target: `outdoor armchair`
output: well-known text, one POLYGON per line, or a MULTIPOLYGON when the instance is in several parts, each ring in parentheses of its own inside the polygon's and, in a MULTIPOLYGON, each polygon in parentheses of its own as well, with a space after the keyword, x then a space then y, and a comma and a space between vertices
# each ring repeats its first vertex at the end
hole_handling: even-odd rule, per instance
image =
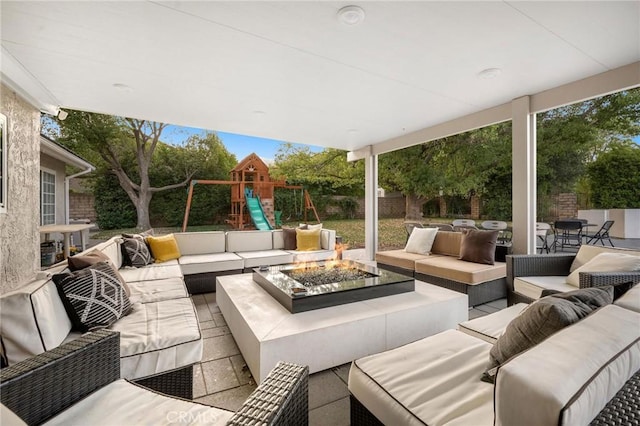
MULTIPOLYGON (((258 424, 273 425, 308 425, 308 368, 287 363, 279 363, 249 397, 238 411, 234 413, 186 400, 163 395, 120 378, 119 334, 108 330, 100 330, 83 335, 77 339, 56 348, 3 369, 0 373, 0 399, 3 405, 12 411, 26 423, 33 426, 50 420, 54 423, 80 407, 84 424, 112 424, 130 419, 148 419, 148 423, 171 423, 171 416, 182 416, 183 420, 177 423, 185 424, 184 419, 209 422, 215 420, 232 425, 258 424), (133 404, 126 402, 111 412, 97 412, 91 401, 112 387, 134 393, 133 404)), ((106 403, 109 398, 104 398, 100 403, 106 403)))
MULTIPOLYGON (((567 277, 571 272, 571 268, 576 258, 576 253, 559 254, 509 255, 506 258, 507 280, 507 300, 509 306, 519 303, 532 303, 535 299, 517 292, 513 281, 519 277, 567 277)), ((640 281, 640 270, 631 272, 579 272, 579 288, 595 287, 640 281)), ((624 253, 629 251, 620 251, 624 253)))

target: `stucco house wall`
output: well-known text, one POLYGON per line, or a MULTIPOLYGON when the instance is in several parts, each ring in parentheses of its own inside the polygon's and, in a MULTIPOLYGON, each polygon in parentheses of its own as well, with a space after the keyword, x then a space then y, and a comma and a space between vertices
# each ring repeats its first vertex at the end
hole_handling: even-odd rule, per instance
POLYGON ((39 145, 40 123, 40 112, 22 99, 6 86, 0 83, 0 112, 7 117, 7 158, 8 162, 7 197, 7 209, 5 213, 0 213, 0 293, 5 293, 18 287, 33 277, 40 264, 39 246, 40 238, 38 229, 39 223, 39 181, 40 159, 39 145))

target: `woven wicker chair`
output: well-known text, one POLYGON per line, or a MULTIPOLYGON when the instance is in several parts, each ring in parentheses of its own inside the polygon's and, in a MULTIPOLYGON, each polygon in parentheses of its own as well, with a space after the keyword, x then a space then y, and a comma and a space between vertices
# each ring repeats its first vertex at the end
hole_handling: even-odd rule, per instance
MULTIPOLYGON (((118 333, 106 330, 86 334, 75 340, 39 355, 0 370, 0 402, 29 425, 40 424, 55 416, 97 390, 119 379, 120 374, 119 355, 120 350, 118 333)), ((308 425, 308 368, 281 362, 271 372, 227 423, 233 425, 308 425)), ((152 411, 154 407, 140 406, 139 410, 152 411)))
MULTIPOLYGON (((571 266, 576 256, 575 252, 569 254, 517 255, 512 255, 506 256, 507 276, 507 298, 509 306, 518 303, 530 303, 535 300, 514 291, 514 278, 528 276, 569 276, 571 266)), ((640 280, 640 272, 581 272, 579 278, 580 288, 603 286, 623 283, 640 280)))

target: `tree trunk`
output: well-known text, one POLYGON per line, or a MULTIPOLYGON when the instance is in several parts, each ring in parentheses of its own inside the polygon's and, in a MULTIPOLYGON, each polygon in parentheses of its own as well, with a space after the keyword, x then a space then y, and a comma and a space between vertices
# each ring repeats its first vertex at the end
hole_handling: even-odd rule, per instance
POLYGON ((144 194, 140 193, 139 200, 136 205, 137 215, 137 223, 136 228, 140 230, 147 230, 151 228, 150 219, 150 203, 152 196, 151 192, 147 192, 144 194))
POLYGON ((425 199, 420 196, 414 194, 410 194, 405 197, 406 212, 405 215, 405 221, 421 221, 423 216, 422 211, 422 207, 426 201, 425 199))

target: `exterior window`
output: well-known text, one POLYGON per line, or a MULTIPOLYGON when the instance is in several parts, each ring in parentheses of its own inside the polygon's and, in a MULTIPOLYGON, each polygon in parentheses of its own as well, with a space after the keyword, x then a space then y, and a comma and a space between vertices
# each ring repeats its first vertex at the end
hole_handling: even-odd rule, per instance
POLYGON ((6 212, 7 204, 7 123, 5 115, 0 114, 0 213, 6 212))
POLYGON ((40 193, 41 205, 41 225, 55 224, 55 185, 55 174, 42 170, 41 169, 40 178, 40 185, 41 189, 40 193))

